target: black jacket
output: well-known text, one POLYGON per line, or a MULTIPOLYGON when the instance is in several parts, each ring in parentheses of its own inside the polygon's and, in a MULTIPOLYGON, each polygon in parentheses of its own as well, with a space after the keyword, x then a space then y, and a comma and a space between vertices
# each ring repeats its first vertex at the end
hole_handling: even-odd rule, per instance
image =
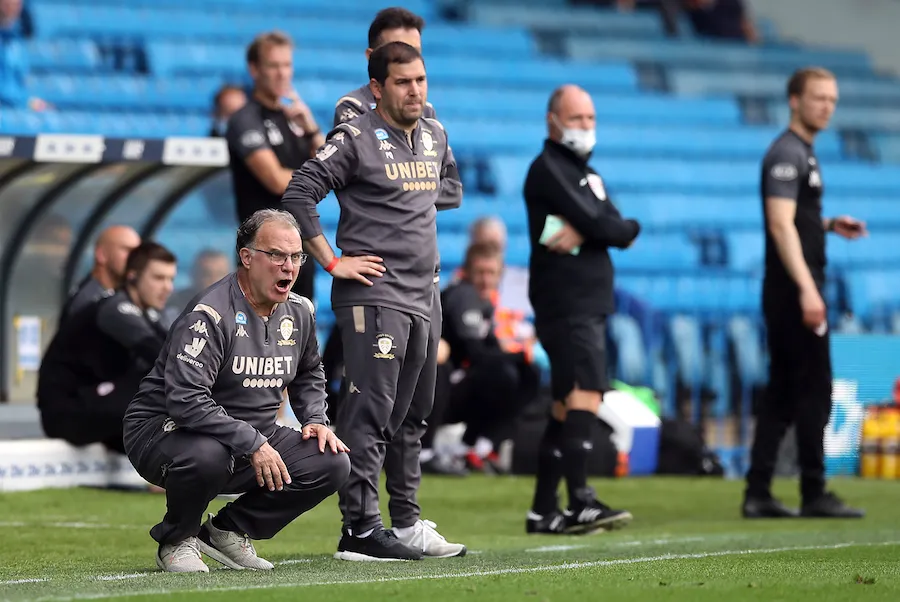
POLYGON ((82 388, 95 388, 99 383, 116 381, 132 370, 150 370, 165 341, 167 332, 160 320, 160 313, 152 309, 144 311, 133 304, 124 290, 119 291, 74 314, 62 324, 50 344, 42 360, 38 377, 38 404, 43 408, 76 397, 82 388))
POLYGON ((543 151, 531 164, 524 187, 531 245, 529 295, 537 320, 565 318, 583 315, 606 315, 613 312, 613 268, 608 252, 609 247, 626 248, 637 236, 641 228, 635 220, 624 219, 607 196, 602 179, 586 162, 566 147, 546 139, 543 151), (562 217, 580 233, 585 241, 577 255, 551 252, 539 242, 546 220, 551 215, 562 217))

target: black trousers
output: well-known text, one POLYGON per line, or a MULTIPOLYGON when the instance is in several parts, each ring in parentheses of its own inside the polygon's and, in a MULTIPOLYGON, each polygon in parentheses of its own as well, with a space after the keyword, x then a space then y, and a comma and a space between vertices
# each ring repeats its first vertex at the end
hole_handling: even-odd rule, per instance
MULTIPOLYGON (((430 322, 422 317, 379 306, 335 307, 335 317, 341 333, 344 353, 346 392, 337 412, 337 428, 341 438, 351 450, 351 472, 346 484, 341 490, 339 500, 345 526, 355 533, 365 532, 382 524, 379 506, 379 477, 386 460, 387 447, 398 433, 410 410, 415 390, 428 354, 430 322)), ((415 454, 397 454, 392 471, 392 479, 413 483, 419 472, 418 446, 415 454)), ((410 442, 418 445, 419 433, 409 432, 410 442)), ((392 497, 399 493, 390 486, 392 497)))
POLYGON ((763 306, 767 331, 770 360, 768 388, 757 414, 755 437, 751 454, 751 466, 747 475, 747 496, 768 496, 781 441, 789 425, 795 426, 801 475, 801 494, 804 500, 811 501, 825 491, 824 446, 824 430, 829 420, 832 406, 832 374, 829 333, 820 337, 804 325, 797 295, 764 293, 763 306))
POLYGON ((281 491, 271 491, 258 485, 254 469, 248 460, 233 457, 230 450, 216 439, 199 433, 177 429, 167 432, 162 419, 155 419, 140 426, 139 432, 127 434, 128 456, 142 478, 166 489, 167 511, 162 521, 151 529, 150 534, 159 544, 176 543, 198 534, 207 505, 218 495, 224 493, 244 493, 241 497, 225 506, 221 511, 242 531, 252 539, 270 539, 300 515, 313 508, 343 485, 349 475, 350 461, 347 453, 319 452, 318 439, 303 440, 300 432, 286 427, 278 427, 268 442, 281 456, 293 481, 281 491))
POLYGON ((141 381, 149 370, 142 367, 133 369, 116 380, 109 383, 85 386, 71 392, 62 392, 58 398, 51 398, 46 394, 38 403, 41 413, 42 428, 48 437, 62 439, 78 447, 98 442, 104 444, 108 449, 125 454, 123 439, 123 419, 128 406, 138 389, 141 381))

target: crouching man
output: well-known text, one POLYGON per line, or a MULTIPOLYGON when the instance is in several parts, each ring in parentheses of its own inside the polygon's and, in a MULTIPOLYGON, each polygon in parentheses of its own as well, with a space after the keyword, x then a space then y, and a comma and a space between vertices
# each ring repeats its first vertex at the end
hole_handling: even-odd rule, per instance
POLYGON ((201 553, 233 569, 272 570, 273 564, 257 556, 251 541, 272 538, 289 523, 337 491, 350 475, 349 451, 327 426, 324 375, 319 355, 312 302, 290 292, 305 260, 298 224, 289 213, 263 209, 250 216, 238 229, 236 246, 241 263, 236 271, 196 296, 172 326, 167 343, 129 407, 124 420, 125 446, 129 458, 143 478, 166 489, 167 513, 149 532, 158 543, 157 565, 169 572, 208 572, 201 553), (276 417, 285 387, 303 431, 277 426, 276 417), (208 503, 221 493, 244 493, 241 497, 201 524, 208 503))

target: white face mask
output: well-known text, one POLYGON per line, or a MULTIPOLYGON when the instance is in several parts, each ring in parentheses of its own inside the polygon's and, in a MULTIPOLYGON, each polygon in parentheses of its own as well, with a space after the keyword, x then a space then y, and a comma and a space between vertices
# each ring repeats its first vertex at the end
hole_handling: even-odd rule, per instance
POLYGON ((579 156, 585 157, 591 153, 596 143, 596 131, 594 128, 588 129, 564 128, 554 116, 557 125, 562 132, 561 144, 569 148, 579 156))

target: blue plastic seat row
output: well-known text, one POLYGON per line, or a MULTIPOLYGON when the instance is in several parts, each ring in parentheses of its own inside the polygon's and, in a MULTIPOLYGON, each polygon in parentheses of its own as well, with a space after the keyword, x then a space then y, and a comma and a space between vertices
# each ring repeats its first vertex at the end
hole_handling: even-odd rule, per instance
MULTIPOLYGON (((662 192, 679 194, 732 195, 747 197, 758 193, 760 173, 758 161, 664 160, 617 159, 605 158, 592 160, 591 164, 602 174, 613 197, 620 193, 637 192, 650 193, 662 192)), ((824 166, 829 195, 896 197, 896 192, 900 185, 900 166, 844 163, 824 166)), ((532 157, 496 156, 489 159, 497 185, 497 194, 504 196, 519 195, 532 157)))
POLYGON ((469 20, 478 23, 523 27, 534 30, 566 33, 576 31, 595 34, 604 37, 613 36, 649 38, 663 35, 663 25, 657 12, 639 12, 632 14, 624 14, 616 10, 603 10, 587 7, 562 7, 550 5, 540 6, 518 6, 513 9, 504 5, 496 6, 489 2, 477 2, 470 5, 468 12, 469 20))
POLYGON ((850 295, 850 305, 854 313, 866 320, 870 320, 876 314, 891 313, 900 308, 900 294, 898 294, 898 282, 900 282, 900 268, 888 269, 851 270, 845 275, 850 295))
MULTIPOLYGON (((900 110, 895 106, 846 106, 842 98, 832 118, 830 128, 835 129, 854 129, 879 131, 884 130, 900 131, 900 110)), ((779 123, 787 123, 790 115, 790 110, 784 101, 773 101, 769 109, 773 120, 779 123)), ((900 92, 893 100, 900 100, 900 92)), ((842 91, 842 95, 846 92, 842 91)))
MULTIPOLYGON (((612 62, 601 64, 572 62, 549 58, 488 58, 482 53, 481 57, 462 60, 455 56, 426 55, 426 63, 430 84, 435 87, 457 85, 479 85, 488 89, 533 88, 543 89, 548 96, 554 87, 572 81, 578 81, 588 89, 632 92, 637 90, 637 75, 628 63, 612 62)), ((146 45, 151 70, 155 75, 167 77, 178 74, 195 74, 245 77, 244 45, 232 44, 173 43, 151 41, 146 45)), ((364 56, 361 52, 349 50, 329 50, 301 47, 294 54, 295 75, 299 78, 346 79, 365 82, 366 69, 364 56)))
POLYGON ((36 113, 28 110, 4 109, 0 117, 0 131, 7 134, 34 135, 46 133, 95 134, 113 137, 137 137, 156 138, 173 135, 192 136, 207 136, 211 125, 210 118, 206 115, 197 115, 174 113, 104 113, 73 111, 36 113))
MULTIPOLYGON (((303 10, 338 12, 349 10, 366 9, 374 12, 391 5, 383 1, 361 0, 303 0, 303 10)), ((153 8, 172 8, 183 9, 185 4, 184 0, 78 0, 79 5, 94 10, 107 7, 120 7, 125 4, 130 8, 148 7, 153 8)), ((258 8, 258 0, 191 0, 190 6, 203 9, 221 9, 244 10, 258 8)), ((426 17, 432 15, 435 3, 429 0, 404 0, 404 7, 426 17)), ((297 9, 296 0, 267 0, 266 6, 270 9, 297 9)), ((38 6, 66 7, 74 4, 73 0, 41 0, 38 6)))
MULTIPOLYGON (((881 160, 885 162, 900 163, 900 131, 896 133, 884 134, 876 134, 873 138, 877 151, 881 160)), ((900 112, 898 112, 897 119, 896 128, 900 130, 900 112)))
POLYGON ((82 73, 94 70, 100 65, 100 58, 96 43, 88 39, 57 39, 55 40, 28 40, 27 45, 28 60, 32 71, 59 70, 82 73))
MULTIPOLYGON (((787 80, 791 73, 788 69, 783 74, 765 73, 757 73, 749 74, 743 70, 726 71, 722 70, 706 70, 671 68, 668 72, 668 77, 672 90, 679 95, 699 96, 745 95, 785 99, 787 80)), ((862 102, 870 104, 875 100, 894 103, 900 102, 900 80, 841 77, 839 82, 841 101, 862 102)))
POLYGON ((790 48, 770 45, 756 47, 736 42, 723 42, 704 39, 689 40, 664 38, 651 40, 629 39, 605 39, 599 36, 588 37, 572 35, 566 39, 565 46, 569 56, 584 60, 605 60, 614 59, 660 63, 668 66, 699 67, 761 71, 789 71, 812 64, 822 65, 841 73, 863 75, 872 71, 869 55, 863 53, 790 48))
POLYGON ((761 280, 757 275, 736 272, 680 274, 671 272, 643 273, 622 269, 616 276, 616 286, 641 298, 655 308, 663 312, 697 314, 709 317, 737 312, 755 314, 759 312, 759 295, 761 280))
MULTIPOLYGON (((366 43, 366 28, 380 7, 375 5, 349 0, 305 0, 300 14, 289 12, 297 7, 295 2, 284 10, 273 11, 270 4, 267 11, 260 11, 257 5, 214 5, 185 7, 185 3, 163 7, 154 2, 144 2, 131 6, 110 2, 79 3, 65 2, 40 2, 31 7, 37 35, 43 38, 54 38, 88 34, 105 36, 112 35, 147 39, 159 36, 195 39, 199 37, 243 39, 247 43, 259 32, 278 28, 298 36, 297 42, 302 42, 304 32, 313 39, 321 40, 323 33, 312 30, 317 19, 327 23, 326 31, 334 36, 332 43, 346 44, 351 42, 363 50, 366 43), (342 19, 335 19, 335 15, 340 15, 342 19), (364 27, 360 36, 359 27, 364 27)), ((418 14, 430 19, 429 2, 415 2, 424 11, 418 14)), ((500 38, 507 34, 499 33, 500 38)))

